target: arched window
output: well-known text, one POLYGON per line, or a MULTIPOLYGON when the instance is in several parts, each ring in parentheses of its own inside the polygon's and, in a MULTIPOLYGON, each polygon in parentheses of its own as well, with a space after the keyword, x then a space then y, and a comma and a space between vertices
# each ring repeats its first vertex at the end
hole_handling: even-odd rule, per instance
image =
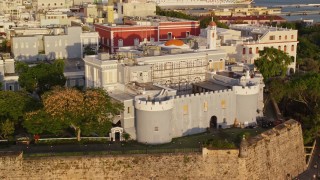
POLYGON ((287 46, 285 44, 284 48, 284 52, 287 52, 287 46))
POLYGON ((291 35, 291 39, 294 39, 294 35, 291 35))
POLYGON ((249 54, 252 54, 252 48, 249 48, 249 54))
POLYGON ((291 51, 294 51, 294 45, 291 46, 291 51))
POLYGON ((243 52, 241 53, 246 54, 246 48, 243 48, 243 52))
POLYGON ((281 50, 281 46, 278 46, 278 50, 281 50))
POLYGON ((259 47, 256 47, 256 54, 259 54, 259 47))
POLYGON ((279 40, 281 40, 281 38, 283 37, 279 36, 279 40))
POLYGON ((285 40, 287 40, 287 35, 285 35, 285 40))

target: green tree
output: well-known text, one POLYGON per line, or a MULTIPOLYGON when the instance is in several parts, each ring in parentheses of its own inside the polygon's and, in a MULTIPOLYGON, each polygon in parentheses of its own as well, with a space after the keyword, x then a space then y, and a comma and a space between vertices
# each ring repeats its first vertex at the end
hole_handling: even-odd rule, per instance
POLYGON ((27 129, 28 133, 33 134, 37 134, 48 133, 52 134, 57 135, 61 134, 67 127, 68 129, 68 124, 65 122, 54 118, 48 114, 42 109, 39 110, 30 112, 29 112, 25 114, 23 123, 23 127, 27 129))
POLYGON ((319 61, 317 61, 311 58, 307 58, 303 60, 300 66, 300 69, 306 71, 319 72, 319 70, 320 66, 319 61))
POLYGON ((265 49, 259 52, 260 57, 259 58, 255 60, 254 64, 264 77, 265 81, 272 77, 279 76, 284 77, 286 74, 288 65, 293 61, 292 57, 289 57, 288 54, 280 50, 273 48, 265 48, 265 49))
POLYGON ((44 107, 43 111, 38 111, 29 113, 24 124, 30 133, 40 133, 46 131, 50 132, 54 131, 59 132, 62 128, 71 127, 75 130, 79 142, 81 138, 81 134, 89 135, 93 133, 98 133, 99 135, 103 135, 109 132, 112 126, 112 118, 123 110, 123 105, 112 100, 104 90, 100 89, 88 89, 83 92, 76 89, 57 87, 50 91, 44 94, 42 98, 44 107), (54 126, 53 130, 46 126, 42 127, 41 125, 46 123, 54 126))
POLYGON ((7 138, 7 136, 13 134, 15 129, 14 126, 14 122, 11 121, 7 119, 8 120, 3 121, 0 125, 0 137, 3 138, 7 138))
POLYGON ((290 81, 286 87, 287 89, 287 97, 293 101, 304 105, 308 110, 307 114, 313 114, 318 113, 318 111, 320 100, 320 74, 311 72, 301 76, 298 76, 294 78, 290 81))
POLYGON ((41 63, 35 66, 31 67, 29 67, 26 63, 22 62, 17 62, 16 65, 16 71, 19 75, 19 79, 18 81, 21 87, 25 89, 29 92, 36 92, 40 95, 49 90, 53 87, 56 86, 64 86, 66 81, 66 79, 63 74, 64 64, 63 60, 54 60, 56 61, 52 64, 41 63))
POLYGON ((125 140, 126 141, 127 141, 131 138, 130 134, 126 133, 123 133, 122 136, 125 140))
POLYGON ((3 52, 10 52, 11 50, 10 46, 10 42, 7 40, 3 40, 1 44, 0 51, 3 52))
POLYGON ((16 123, 23 117, 24 113, 32 110, 32 108, 35 108, 37 104, 35 100, 30 97, 26 92, 22 91, 15 92, 13 91, 0 91, 0 121, 3 121, 8 119, 11 120, 16 123))
POLYGON ((212 16, 210 17, 206 17, 200 20, 200 27, 203 28, 207 28, 207 27, 211 21, 214 21, 216 23, 217 27, 222 28, 229 29, 229 28, 225 23, 221 23, 216 16, 212 16))
POLYGON ((288 91, 286 85, 285 79, 281 78, 275 78, 273 79, 268 84, 268 86, 269 90, 276 102, 279 102, 287 95, 288 91))
POLYGON ((320 59, 320 48, 315 44, 311 42, 308 38, 304 37, 301 37, 297 40, 299 40, 299 43, 297 49, 297 54, 298 58, 305 59, 305 58, 309 58, 313 59, 318 60, 320 59))
POLYGON ((89 45, 85 47, 84 50, 84 54, 87 55, 95 55, 96 53, 89 45))

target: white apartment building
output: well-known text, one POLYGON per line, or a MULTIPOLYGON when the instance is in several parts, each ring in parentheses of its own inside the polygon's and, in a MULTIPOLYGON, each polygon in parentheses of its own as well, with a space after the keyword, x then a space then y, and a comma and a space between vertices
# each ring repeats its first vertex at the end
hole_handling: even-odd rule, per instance
POLYGON ((11 51, 15 59, 15 60, 28 61, 33 61, 47 59, 49 60, 54 59, 68 59, 79 58, 83 57, 83 48, 89 45, 96 53, 98 49, 98 41, 99 35, 95 32, 82 32, 81 27, 77 26, 61 28, 52 28, 22 29, 18 28, 11 31, 11 51))

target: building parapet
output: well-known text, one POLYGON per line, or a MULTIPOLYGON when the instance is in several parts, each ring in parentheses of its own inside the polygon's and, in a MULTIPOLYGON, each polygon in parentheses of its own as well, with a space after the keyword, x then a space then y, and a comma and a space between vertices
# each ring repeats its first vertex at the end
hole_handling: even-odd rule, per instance
POLYGON ((214 95, 226 93, 233 93, 233 90, 231 89, 227 89, 223 90, 219 90, 215 91, 204 92, 192 94, 180 95, 174 96, 174 99, 183 99, 195 97, 199 97, 204 96, 202 97, 207 97, 211 95, 214 95))
POLYGON ((233 86, 232 88, 236 95, 249 95, 258 94, 260 89, 259 86, 260 85, 256 85, 252 86, 245 86, 247 87, 239 86, 233 86))
POLYGON ((155 102, 149 101, 137 100, 135 103, 135 108, 139 110, 148 111, 164 111, 172 109, 174 104, 172 98, 169 98, 171 99, 161 101, 157 101, 155 102))

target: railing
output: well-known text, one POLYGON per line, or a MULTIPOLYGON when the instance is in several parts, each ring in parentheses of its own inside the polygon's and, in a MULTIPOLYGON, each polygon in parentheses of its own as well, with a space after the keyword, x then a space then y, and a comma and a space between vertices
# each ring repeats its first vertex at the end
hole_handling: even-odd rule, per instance
POLYGON ((306 149, 311 149, 311 152, 309 153, 305 153, 307 162, 306 164, 307 168, 310 166, 310 163, 312 159, 312 157, 314 154, 315 147, 316 143, 316 140, 314 141, 312 146, 306 146, 304 147, 306 151, 306 149))
MULTIPOLYGON (((75 140, 78 138, 76 137, 72 137, 70 138, 42 138, 37 140, 40 141, 49 141, 64 140, 75 140)), ((111 140, 111 138, 109 137, 81 137, 81 139, 85 139, 98 140, 111 140)))

